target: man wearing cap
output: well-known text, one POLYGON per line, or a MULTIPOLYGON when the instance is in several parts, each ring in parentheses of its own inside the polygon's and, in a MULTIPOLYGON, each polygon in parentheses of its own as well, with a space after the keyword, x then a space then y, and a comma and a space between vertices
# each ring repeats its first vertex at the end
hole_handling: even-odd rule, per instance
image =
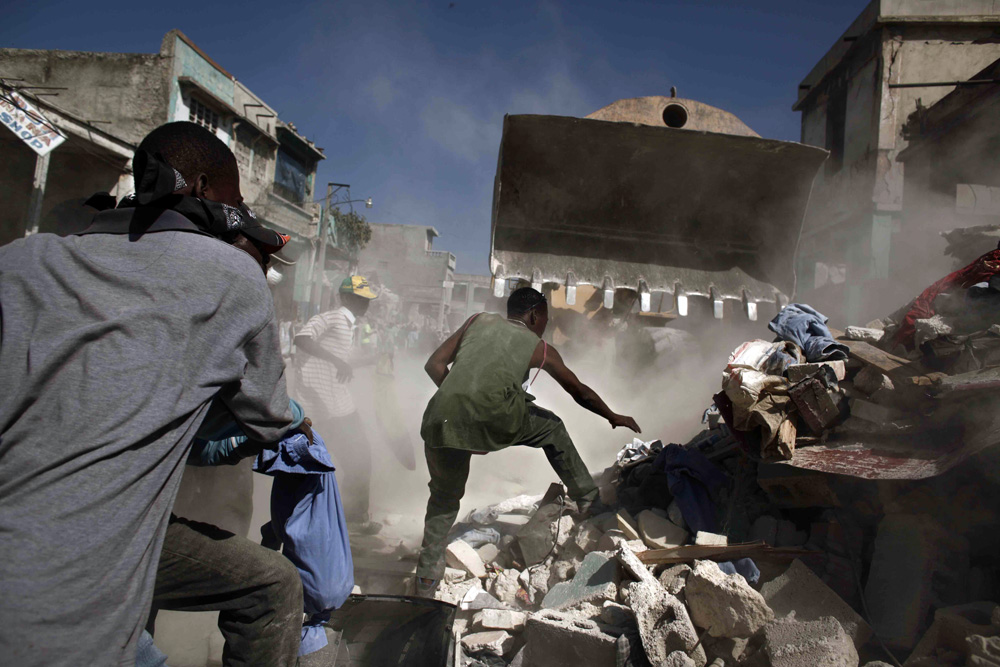
MULTIPOLYGON (((79 235, 36 234, 0 247, 0 379, 0 654, 6 663, 22 666, 134 665, 137 642, 147 619, 168 521, 192 440, 214 404, 226 412, 250 438, 261 443, 276 442, 290 430, 293 419, 286 390, 272 301, 262 269, 264 255, 284 243, 283 237, 262 227, 243 205, 235 156, 213 133, 193 123, 170 123, 154 130, 141 143, 133 160, 136 196, 96 215, 92 226, 79 235)), ((193 582, 217 602, 240 591, 212 589, 248 574, 244 557, 252 552, 259 584, 278 592, 261 605, 247 605, 237 613, 245 641, 227 645, 226 664, 294 665, 300 636, 302 601, 299 574, 288 560, 229 533, 190 523, 181 541, 186 554, 203 547, 206 557, 224 550, 226 570, 203 568, 208 578, 193 582)))
POLYGON ((306 412, 316 422, 317 430, 326 435, 334 462, 341 471, 342 498, 347 521, 353 525, 353 532, 376 533, 381 527, 370 520, 369 509, 371 470, 371 453, 368 439, 348 385, 353 378, 354 367, 374 364, 377 357, 374 353, 361 351, 353 345, 357 318, 365 316, 371 301, 377 296, 363 276, 352 275, 344 279, 339 289, 341 307, 313 316, 295 337, 296 348, 304 353, 300 371, 300 400, 306 412))

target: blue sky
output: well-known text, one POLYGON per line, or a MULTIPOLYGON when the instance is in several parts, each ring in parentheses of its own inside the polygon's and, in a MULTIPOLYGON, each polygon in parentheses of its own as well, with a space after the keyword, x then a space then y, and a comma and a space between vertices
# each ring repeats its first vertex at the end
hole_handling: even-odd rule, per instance
POLYGON ((6 7, 0 27, 0 47, 156 53, 164 32, 177 27, 327 152, 317 178, 319 193, 328 181, 351 183, 354 197, 374 197, 375 208, 365 212, 370 221, 433 225, 442 235, 434 247, 456 253, 460 272, 487 274, 491 198, 503 114, 532 113, 583 116, 620 98, 665 94, 676 85, 680 95, 731 111, 764 137, 797 141, 800 119, 791 109, 799 82, 866 5, 865 0, 815 0, 647 2, 618 1, 526 2, 503 1, 363 2, 101 2, 37 0, 6 7))

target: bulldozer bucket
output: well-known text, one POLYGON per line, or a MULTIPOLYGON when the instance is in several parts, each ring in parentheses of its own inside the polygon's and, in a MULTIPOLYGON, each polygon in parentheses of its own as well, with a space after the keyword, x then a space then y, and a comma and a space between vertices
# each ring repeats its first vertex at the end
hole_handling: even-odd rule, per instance
POLYGON ((794 293, 796 248, 814 176, 827 155, 825 150, 800 144, 743 136, 569 117, 509 114, 505 117, 494 191, 490 264, 499 296, 507 279, 522 279, 539 288, 544 284, 565 285, 567 303, 574 303, 576 285, 590 284, 604 290, 604 305, 610 308, 615 289, 631 289, 640 295, 641 311, 649 311, 652 304, 668 304, 679 315, 686 315, 687 296, 696 295, 714 300, 716 317, 722 317, 723 301, 740 301, 747 316, 755 320, 759 303, 781 308, 794 293))

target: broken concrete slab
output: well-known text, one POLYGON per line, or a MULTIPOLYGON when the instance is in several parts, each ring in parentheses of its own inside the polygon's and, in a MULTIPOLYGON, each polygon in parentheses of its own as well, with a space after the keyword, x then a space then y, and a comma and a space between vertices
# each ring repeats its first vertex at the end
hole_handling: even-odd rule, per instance
POLYGON ((851 341, 861 341, 869 343, 878 343, 883 337, 885 333, 882 329, 853 326, 847 326, 844 332, 844 338, 851 341))
POLYGON ((511 610, 489 609, 483 609, 474 616, 473 623, 477 626, 489 630, 501 630, 513 632, 519 632, 524 628, 527 618, 527 613, 511 610))
POLYGON ((721 535, 704 531, 698 531, 695 538, 695 545, 703 545, 726 546, 728 545, 728 537, 725 535, 721 535))
POLYGON ((785 375, 791 383, 796 383, 814 375, 818 372, 825 366, 829 367, 838 381, 843 381, 846 377, 846 365, 844 360, 833 360, 815 363, 811 363, 793 364, 787 367, 785 375))
POLYGON ((691 567, 685 564, 677 564, 663 571, 659 577, 659 581, 664 588, 673 595, 683 598, 683 590, 687 582, 687 578, 691 571, 691 567))
POLYGON ((688 539, 688 533, 668 519, 660 516, 648 510, 643 510, 637 517, 640 535, 644 543, 651 548, 658 549, 666 549, 685 544, 688 539))
POLYGON ((656 578, 649 570, 627 546, 620 546, 616 553, 616 558, 623 568, 626 574, 639 582, 658 583, 656 578))
POLYGON ((484 564, 488 564, 494 562, 500 554, 500 550, 498 546, 492 543, 488 543, 476 549, 476 550, 481 560, 484 564))
POLYGON ((627 538, 623 532, 617 529, 613 529, 603 534, 596 545, 596 549, 602 551, 615 551, 620 545, 628 542, 627 538))
POLYGON ((445 584, 455 584, 466 580, 471 575, 465 570, 446 567, 443 579, 445 584))
POLYGON ((591 521, 585 521, 578 526, 576 532, 572 538, 572 544, 582 552, 587 553, 595 550, 597 545, 604 533, 591 521))
POLYGON ((870 396, 883 389, 890 391, 894 390, 894 386, 891 379, 876 368, 870 366, 866 366, 859 371, 853 379, 854 387, 866 395, 870 396))
POLYGON ((605 601, 601 607, 600 620, 609 625, 619 627, 627 627, 635 623, 635 616, 633 611, 627 606, 611 601, 605 601))
POLYGON ((447 565, 453 568, 463 570, 475 577, 480 579, 486 577, 486 571, 482 560, 476 550, 462 540, 455 540, 446 546, 445 557, 447 565))
POLYGON ((616 561, 604 553, 592 552, 585 557, 572 580, 557 584, 547 593, 541 603, 542 609, 564 609, 585 602, 612 600, 616 598, 618 590, 617 584, 618 570, 616 561))
POLYGON ((500 630, 495 630, 464 635, 461 640, 463 648, 468 652, 473 654, 484 652, 498 656, 502 656, 511 650, 514 644, 514 639, 512 635, 507 632, 500 630))
POLYGON ((517 570, 512 568, 504 570, 498 574, 492 585, 491 591, 496 598, 509 605, 518 606, 518 594, 522 588, 519 578, 521 573, 517 570))
POLYGON ((704 651, 698 643, 698 636, 684 603, 668 592, 656 580, 629 583, 626 587, 627 601, 635 616, 643 646, 652 665, 666 664, 669 655, 676 651, 692 652, 691 656, 698 667, 703 667, 707 662, 704 651))
POLYGON ((808 622, 827 616, 835 617, 858 648, 864 645, 871 636, 871 628, 857 612, 829 587, 800 560, 795 560, 785 572, 761 587, 762 596, 777 617, 783 617, 794 611, 796 620, 808 622))
POLYGON ((741 667, 858 667, 859 657, 853 642, 835 618, 825 617, 815 621, 801 622, 791 619, 783 619, 769 624, 751 639, 740 662, 741 667))
POLYGON ((601 631, 596 623, 571 617, 551 610, 529 616, 524 633, 525 645, 523 667, 607 667, 615 664, 615 639, 601 631))
POLYGON ((904 667, 921 664, 923 659, 933 659, 934 656, 946 651, 968 655, 968 646, 965 639, 974 636, 991 636, 1000 631, 993 619, 994 614, 1000 613, 1000 606, 991 602, 975 602, 935 610, 934 621, 904 663, 904 667))
POLYGON ((851 416, 857 418, 877 424, 885 424, 903 420, 907 417, 900 411, 896 410, 864 400, 855 398, 850 401, 850 410, 851 416))
POLYGON ((692 619, 697 626, 706 629, 710 635, 728 637, 749 637, 774 618, 774 614, 762 596, 747 583, 743 576, 736 574, 726 575, 714 561, 696 561, 687 579, 685 597, 692 619))

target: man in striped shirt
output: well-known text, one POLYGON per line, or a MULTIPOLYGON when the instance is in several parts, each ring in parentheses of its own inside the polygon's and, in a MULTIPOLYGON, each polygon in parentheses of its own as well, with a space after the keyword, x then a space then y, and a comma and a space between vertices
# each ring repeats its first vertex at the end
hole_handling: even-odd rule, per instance
POLYGON ((353 368, 375 363, 375 354, 362 352, 353 345, 357 318, 364 316, 372 299, 376 298, 366 279, 360 276, 350 276, 342 282, 339 291, 341 307, 322 313, 311 318, 295 338, 296 348, 305 354, 300 369, 300 402, 313 419, 317 431, 326 437, 334 463, 341 472, 342 498, 347 521, 356 525, 352 532, 367 533, 377 532, 381 526, 370 521, 369 504, 371 473, 371 453, 368 439, 348 385, 353 378, 353 368))

